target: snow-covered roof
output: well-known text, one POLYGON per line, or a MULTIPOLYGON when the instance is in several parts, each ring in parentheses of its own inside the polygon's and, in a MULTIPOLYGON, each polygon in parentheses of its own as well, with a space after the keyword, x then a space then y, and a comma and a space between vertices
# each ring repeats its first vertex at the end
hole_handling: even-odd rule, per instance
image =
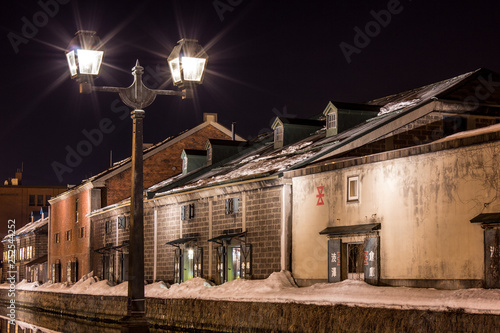
MULTIPOLYGON (((211 125, 230 136, 232 135, 231 131, 219 123, 211 121, 206 121, 193 128, 185 130, 174 136, 171 136, 158 143, 148 147, 143 150, 143 158, 146 159, 156 152, 164 149, 193 133, 207 126, 211 125)), ((92 182, 107 179, 122 169, 131 167, 131 158, 130 156, 120 161, 114 163, 111 167, 101 172, 96 175, 84 180, 79 184, 73 187, 53 198, 50 201, 56 200, 61 197, 64 197, 67 193, 78 189, 92 182)), ((246 141, 240 136, 235 134, 235 139, 238 141, 246 141)))
POLYGON ((453 140, 465 138, 490 133, 500 132, 500 123, 496 124, 485 127, 480 128, 461 132, 456 133, 445 137, 433 142, 436 143, 443 142, 453 140))
POLYGON ((367 102, 367 104, 381 106, 380 115, 407 108, 429 100, 433 98, 437 98, 442 94, 451 88, 482 70, 480 69, 448 79, 421 87, 402 92, 377 99, 367 102))
POLYGON ((303 167, 321 160, 338 156, 342 153, 361 146, 392 132, 396 123, 399 128, 434 110, 433 102, 440 96, 448 97, 472 79, 493 73, 487 70, 481 69, 446 80, 408 91, 371 101, 367 104, 382 106, 383 111, 376 116, 352 128, 335 135, 326 137, 324 128, 317 130, 308 137, 291 145, 276 149, 273 145, 273 133, 265 133, 241 148, 237 154, 214 165, 202 167, 187 174, 175 176, 153 186, 146 190, 148 199, 198 189, 253 179, 257 180, 270 177, 278 177, 285 172, 303 167), (416 110, 420 110, 417 115, 416 110))
MULTIPOLYGON (((325 137, 325 129, 320 129, 305 139, 277 150, 272 146, 272 136, 270 132, 263 140, 268 144, 252 145, 238 155, 214 168, 202 168, 193 173, 173 179, 168 180, 147 190, 149 198, 217 185, 225 184, 238 181, 263 177, 275 176, 287 171, 305 166, 321 158, 329 158, 335 155, 338 149, 348 145, 353 149, 370 141, 362 138, 370 136, 376 130, 387 128, 386 132, 380 132, 382 136, 392 131, 389 125, 403 116, 430 103, 440 96, 444 96, 459 86, 464 84, 467 79, 472 79, 479 75, 483 75, 490 72, 486 70, 477 70, 446 80, 408 91, 371 101, 367 104, 381 106, 381 112, 375 117, 352 128, 333 136, 325 137)), ((404 121, 411 122, 415 119, 400 121, 400 126, 405 126, 404 121)), ((427 112, 431 112, 433 108, 429 107, 427 112)))

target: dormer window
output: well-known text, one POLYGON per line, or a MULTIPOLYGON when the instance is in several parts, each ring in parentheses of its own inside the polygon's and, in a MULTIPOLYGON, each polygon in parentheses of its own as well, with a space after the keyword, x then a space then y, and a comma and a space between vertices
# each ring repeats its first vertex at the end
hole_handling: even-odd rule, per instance
POLYGON ((181 155, 182 163, 182 173, 185 174, 189 173, 194 170, 198 169, 206 165, 207 154, 207 150, 202 150, 184 149, 181 155))
POLYGON ((209 143, 206 150, 207 150, 207 164, 210 165, 212 164, 213 150, 211 145, 209 143))
POLYGON ((361 104, 337 102, 332 102, 330 101, 323 112, 326 122, 326 137, 334 136, 342 132, 368 120, 378 115, 380 107, 375 105, 361 104))
POLYGON ((283 126, 279 126, 274 129, 274 141, 277 142, 282 142, 283 140, 283 126))
POLYGON ((327 115, 326 119, 327 123, 326 122, 327 128, 327 130, 337 128, 337 115, 335 112, 331 112, 327 115))
POLYGON ((274 130, 274 148, 278 149, 283 147, 300 141, 308 137, 312 134, 324 127, 324 122, 318 120, 310 119, 289 118, 281 117, 276 117, 272 125, 272 129, 274 130))
POLYGON ((324 114, 326 117, 326 136, 332 136, 338 134, 338 109, 330 102, 325 111, 324 110, 324 114))
POLYGON ((182 169, 182 173, 185 174, 187 173, 188 161, 188 157, 186 156, 183 157, 182 169))

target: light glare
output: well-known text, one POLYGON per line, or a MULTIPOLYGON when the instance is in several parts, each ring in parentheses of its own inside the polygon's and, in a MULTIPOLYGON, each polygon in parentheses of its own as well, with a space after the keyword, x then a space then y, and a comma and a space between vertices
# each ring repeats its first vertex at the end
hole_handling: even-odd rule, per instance
POLYGON ((200 58, 186 57, 182 57, 183 76, 185 81, 201 81, 206 61, 206 59, 200 58))
POLYGON ((99 74, 99 71, 102 60, 103 55, 103 51, 88 50, 78 49, 77 52, 79 66, 80 74, 97 75, 99 74))
POLYGON ((70 52, 66 54, 71 76, 73 76, 77 74, 77 68, 75 56, 75 52, 73 51, 70 52))
POLYGON ((180 66, 179 62, 179 58, 176 58, 170 61, 169 60, 169 65, 174 83, 180 82, 181 81, 180 66))

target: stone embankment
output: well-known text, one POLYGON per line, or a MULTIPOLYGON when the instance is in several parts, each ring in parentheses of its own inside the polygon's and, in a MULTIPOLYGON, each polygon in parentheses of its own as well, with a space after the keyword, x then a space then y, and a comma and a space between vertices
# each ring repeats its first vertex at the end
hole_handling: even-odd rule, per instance
MULTIPOLYGON (((413 309, 394 309, 337 305, 320 305, 296 303, 246 302, 192 299, 170 299, 146 298, 147 317, 153 326, 167 328, 198 329, 208 331, 237 332, 500 332, 500 315, 472 314, 461 311, 429 311, 413 309)), ((22 308, 34 311, 61 315, 79 319, 108 322, 118 322, 126 313, 126 296, 102 296, 16 290, 16 308, 22 308)), ((8 290, 0 289, 0 301, 4 307, 9 304, 8 290)))

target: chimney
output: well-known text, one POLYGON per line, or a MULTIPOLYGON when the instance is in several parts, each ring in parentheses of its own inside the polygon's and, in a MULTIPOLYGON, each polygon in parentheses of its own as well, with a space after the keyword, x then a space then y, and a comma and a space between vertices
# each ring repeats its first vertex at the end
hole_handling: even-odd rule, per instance
POLYGON ((216 122, 218 121, 217 117, 217 113, 203 113, 203 121, 206 122, 216 122))
POLYGON ((236 122, 232 122, 232 128, 231 126, 232 136, 232 141, 235 141, 235 132, 236 122))
POLYGON ((22 181, 22 171, 21 169, 17 169, 17 171, 15 177, 17 180, 18 185, 21 185, 22 181))

